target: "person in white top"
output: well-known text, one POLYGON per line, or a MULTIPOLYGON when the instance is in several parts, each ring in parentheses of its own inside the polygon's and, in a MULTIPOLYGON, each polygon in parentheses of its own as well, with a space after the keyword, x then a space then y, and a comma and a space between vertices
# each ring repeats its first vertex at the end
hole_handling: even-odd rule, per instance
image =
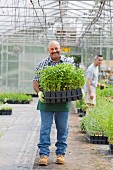
POLYGON ((85 103, 89 104, 90 105, 95 105, 96 103, 96 87, 99 86, 103 86, 103 85, 98 83, 98 66, 100 66, 103 60, 103 56, 99 54, 94 57, 94 62, 87 68, 86 75, 86 84, 84 85, 85 99, 85 103))

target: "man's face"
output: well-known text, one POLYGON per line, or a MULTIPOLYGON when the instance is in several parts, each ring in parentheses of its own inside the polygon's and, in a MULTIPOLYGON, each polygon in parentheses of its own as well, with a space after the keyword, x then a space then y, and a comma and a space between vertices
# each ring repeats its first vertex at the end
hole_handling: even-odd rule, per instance
POLYGON ((58 61, 60 59, 60 55, 61 49, 59 44, 57 43, 51 43, 49 47, 48 48, 48 52, 49 52, 51 57, 53 60, 54 61, 58 61))
POLYGON ((103 60, 103 57, 97 57, 99 58, 95 59, 95 64, 96 66, 100 66, 103 60))

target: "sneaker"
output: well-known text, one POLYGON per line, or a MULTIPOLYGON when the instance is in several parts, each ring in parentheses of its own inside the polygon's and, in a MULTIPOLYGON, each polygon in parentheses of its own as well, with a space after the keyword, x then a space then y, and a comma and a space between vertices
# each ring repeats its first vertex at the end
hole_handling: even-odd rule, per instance
POLYGON ((64 156, 62 155, 58 155, 56 161, 57 164, 64 164, 64 156))
POLYGON ((41 156, 39 161, 38 164, 41 165, 47 166, 48 164, 48 156, 41 156))

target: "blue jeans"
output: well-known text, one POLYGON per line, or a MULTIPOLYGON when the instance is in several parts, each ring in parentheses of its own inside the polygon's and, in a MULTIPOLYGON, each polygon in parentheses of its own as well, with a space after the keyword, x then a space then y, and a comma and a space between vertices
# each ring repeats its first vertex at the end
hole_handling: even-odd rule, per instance
POLYGON ((57 149, 56 150, 56 155, 62 154, 60 155, 65 155, 66 150, 67 146, 66 140, 68 135, 68 118, 69 112, 50 112, 40 111, 41 116, 41 120, 40 137, 40 141, 38 145, 39 149, 39 152, 40 156, 47 155, 48 157, 50 152, 49 147, 51 144, 50 136, 52 123, 53 123, 53 117, 55 118, 55 122, 57 131, 57 141, 55 145, 57 149))

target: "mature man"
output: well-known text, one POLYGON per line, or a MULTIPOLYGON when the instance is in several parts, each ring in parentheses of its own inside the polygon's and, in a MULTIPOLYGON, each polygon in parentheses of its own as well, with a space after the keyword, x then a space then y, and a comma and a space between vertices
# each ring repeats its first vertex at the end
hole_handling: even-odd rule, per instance
POLYGON ((90 105, 95 105, 96 103, 96 88, 97 86, 101 86, 102 85, 98 83, 98 66, 100 66, 103 60, 103 59, 102 55, 99 54, 95 56, 94 61, 88 68, 86 72, 86 84, 84 85, 85 99, 85 103, 89 104, 90 105))
MULTIPOLYGON (((49 146, 51 145, 50 135, 52 123, 53 123, 53 119, 54 117, 57 131, 57 142, 55 143, 56 149, 56 154, 57 158, 56 159, 56 163, 60 164, 64 164, 64 157, 66 150, 67 146, 66 139, 67 141, 68 131, 68 118, 70 107, 70 102, 62 103, 53 103, 55 104, 49 103, 44 103, 44 99, 42 97, 42 93, 40 90, 38 82, 38 78, 37 75, 36 75, 33 82, 33 86, 34 90, 38 93, 39 99, 37 109, 40 110, 41 120, 40 136, 40 140, 38 144, 40 158, 39 163, 39 165, 48 165, 48 159, 50 152, 49 146)), ((59 42, 55 41, 51 41, 48 46, 49 57, 47 58, 43 61, 38 64, 37 63, 36 70, 40 70, 40 66, 43 70, 47 65, 51 66, 55 66, 56 64, 67 63, 71 63, 68 59, 61 56, 60 57, 61 48, 59 42)))

